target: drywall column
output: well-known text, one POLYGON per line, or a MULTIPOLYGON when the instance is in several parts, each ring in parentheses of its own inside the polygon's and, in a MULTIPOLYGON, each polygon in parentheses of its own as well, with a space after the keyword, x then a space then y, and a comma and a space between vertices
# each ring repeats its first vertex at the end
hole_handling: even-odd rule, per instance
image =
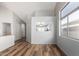
POLYGON ((31 43, 31 17, 29 17, 27 18, 26 27, 26 41, 30 43, 31 43))
POLYGON ((32 22, 31 27, 31 43, 34 44, 55 44, 55 27, 54 23, 55 25, 54 19, 55 21, 55 17, 51 17, 48 16, 44 17, 32 17, 32 19, 31 24, 32 22), (51 29, 48 31, 36 31, 36 23, 39 22, 44 22, 49 25, 51 26, 49 28, 51 29))

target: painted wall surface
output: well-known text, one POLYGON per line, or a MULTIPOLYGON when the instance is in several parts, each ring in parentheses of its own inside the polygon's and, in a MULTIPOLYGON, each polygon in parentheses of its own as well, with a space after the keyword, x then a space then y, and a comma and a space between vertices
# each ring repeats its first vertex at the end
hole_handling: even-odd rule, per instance
POLYGON ((22 37, 25 37, 26 32, 25 29, 26 31, 25 27, 26 29, 25 24, 21 24, 22 33, 22 37))
POLYGON ((28 21, 26 21, 26 41, 30 43, 31 43, 31 17, 28 17, 28 21))
POLYGON ((64 3, 57 3, 55 13, 56 11, 57 23, 57 45, 66 53, 64 54, 76 56, 78 55, 79 57, 79 40, 72 39, 67 37, 63 37, 59 36, 59 13, 58 13, 61 8, 65 5, 65 1, 64 3))
MULTIPOLYGON (((15 40, 21 39, 22 35, 21 26, 22 22, 20 21, 19 17, 18 17, 14 14, 13 14, 11 10, 7 9, 7 8, 2 6, 1 8, 0 6, 0 14, 1 18, 0 16, 1 21, 0 19, 0 24, 6 23, 10 23, 11 25, 11 30, 13 35, 15 35, 15 40)), ((3 32, 3 28, 0 29, 2 29, 0 32, 3 32)), ((3 25, 0 25, 0 28, 2 26, 3 27, 3 25)), ((0 34, 3 35, 3 34, 4 33, 0 34)))
POLYGON ((4 23, 8 23, 11 24, 11 29, 12 27, 13 22, 12 15, 11 11, 6 8, 2 6, 0 6, 0 33, 1 37, 3 34, 3 30, 5 26, 3 26, 4 23))
POLYGON ((55 21, 54 23, 55 18, 53 17, 48 17, 50 16, 46 17, 32 17, 32 19, 31 24, 32 22, 31 27, 31 43, 34 44, 55 44, 55 25, 54 27, 55 21), (45 31, 47 32, 43 31, 36 31, 36 23, 39 22, 45 22, 47 24, 52 25, 50 27, 50 31, 45 31))
POLYGON ((17 15, 13 13, 13 33, 15 36, 15 41, 21 39, 23 37, 22 32, 22 26, 21 25, 23 24, 23 20, 22 22, 21 20, 17 15))
POLYGON ((2 51, 14 45, 14 35, 10 35, 8 36, 4 36, 0 37, 0 51, 2 51))
POLYGON ((4 7, 0 6, 0 51, 2 51, 14 45, 14 41, 15 37, 13 34, 13 30, 11 31, 12 33, 12 35, 3 36, 3 31, 4 27, 3 29, 3 23, 7 23, 11 24, 11 29, 13 29, 13 22, 12 15, 11 11, 4 7))
POLYGON ((22 37, 22 35, 21 24, 19 23, 15 20, 14 19, 13 29, 13 33, 15 36, 15 41, 21 39, 22 37))
MULTIPOLYGON (((10 47, 14 45, 15 41, 22 38, 22 34, 21 25, 23 22, 20 21, 19 17, 17 17, 14 13, 13 15, 12 11, 3 6, 0 6, 0 51, 1 51, 10 47), (3 26, 4 23, 8 23, 11 24, 11 35, 4 36, 3 33, 4 35, 3 31, 5 26, 3 26)), ((7 26, 7 28, 8 28, 8 27, 7 26)), ((9 31, 9 30, 8 29, 8 31, 9 31)))

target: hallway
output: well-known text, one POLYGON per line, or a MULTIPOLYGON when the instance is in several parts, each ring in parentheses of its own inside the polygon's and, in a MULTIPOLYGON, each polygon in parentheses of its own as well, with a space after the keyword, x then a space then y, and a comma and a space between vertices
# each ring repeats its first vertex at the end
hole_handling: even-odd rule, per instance
POLYGON ((16 41, 15 45, 9 48, 4 51, 0 52, 0 55, 3 56, 62 56, 66 55, 62 52, 60 50, 55 44, 50 44, 44 45, 46 44, 42 45, 44 44, 31 44, 27 42, 24 40, 19 40, 17 41, 16 41))
POLYGON ((48 2, 0 2, 0 56, 79 56, 79 2, 48 2))

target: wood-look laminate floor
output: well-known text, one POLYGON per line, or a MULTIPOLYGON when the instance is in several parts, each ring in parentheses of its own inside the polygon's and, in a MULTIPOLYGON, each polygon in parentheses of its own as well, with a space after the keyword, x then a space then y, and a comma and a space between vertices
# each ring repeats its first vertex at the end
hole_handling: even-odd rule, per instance
POLYGON ((0 52, 0 56, 64 56, 65 55, 56 45, 48 44, 45 45, 41 44, 31 44, 27 42, 24 40, 20 40, 16 42, 15 45, 9 48, 4 51, 0 52))

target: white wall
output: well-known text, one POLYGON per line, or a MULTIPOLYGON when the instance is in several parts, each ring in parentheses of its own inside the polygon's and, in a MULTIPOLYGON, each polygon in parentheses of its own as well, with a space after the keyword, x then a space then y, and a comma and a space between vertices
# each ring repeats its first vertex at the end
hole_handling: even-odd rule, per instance
POLYGON ((25 37, 26 31, 25 32, 26 29, 25 25, 26 26, 25 24, 21 24, 22 33, 22 37, 25 37))
POLYGON ((0 51, 2 51, 14 45, 14 35, 10 35, 8 36, 1 36, 0 39, 0 51))
POLYGON ((31 27, 31 43, 34 44, 55 44, 55 24, 54 26, 55 22, 54 19, 55 21, 55 17, 46 16, 44 17, 32 17, 32 19, 31 24, 32 22, 31 27), (44 22, 50 25, 50 31, 42 32, 36 31, 36 23, 39 22, 44 22))
POLYGON ((57 23, 57 45, 68 55, 76 55, 77 56, 78 55, 79 57, 79 41, 77 40, 65 37, 64 38, 60 37, 59 36, 59 19, 58 15, 59 17, 58 11, 65 5, 65 1, 64 3, 60 2, 62 3, 57 3, 55 13, 56 11, 57 23))
POLYGON ((22 38, 22 33, 21 28, 21 24, 19 23, 15 20, 13 25, 14 29, 13 27, 14 30, 13 33, 15 36, 15 41, 22 38))
POLYGON ((15 37, 15 41, 21 39, 22 37, 22 35, 21 24, 19 24, 19 23, 15 21, 13 25, 14 29, 13 35, 14 33, 15 37))
POLYGON ((23 35, 22 34, 22 27, 23 21, 21 21, 21 20, 17 15, 13 13, 13 33, 15 36, 15 41, 21 39, 22 39, 23 35))
MULTIPOLYGON (((1 24, 6 23, 10 23, 11 25, 11 30, 13 35, 15 35, 15 41, 22 38, 22 33, 21 24, 22 24, 19 18, 9 10, 7 12, 7 9, 5 10, 6 9, 0 11, 1 12, 0 17, 1 15, 0 20, 1 18, 0 22, 1 24), (4 13, 4 11, 5 11, 5 12, 4 13)), ((4 28, 0 28, 2 29, 4 28)), ((3 25, 2 24, 2 26, 3 26, 3 25)), ((3 31, 4 30, 2 30, 2 31, 3 31)), ((2 33, 2 35, 3 35, 3 34, 2 33)))
POLYGON ((3 31, 4 27, 3 29, 3 23, 7 23, 11 24, 11 29, 13 29, 13 22, 12 16, 12 12, 6 8, 2 6, 0 6, 0 35, 1 33, 0 40, 0 51, 2 51, 14 45, 14 41, 15 37, 13 34, 13 30, 12 31, 11 30, 12 34, 7 36, 3 36, 3 31))
POLYGON ((26 22, 26 41, 30 43, 31 43, 31 17, 26 18, 29 20, 27 21, 26 22))
POLYGON ((13 22, 12 15, 11 11, 6 8, 2 6, 0 6, 0 32, 1 34, 0 35, 3 35, 3 25, 4 23, 8 23, 11 24, 11 28, 12 28, 13 22))
MULTIPOLYGON (((23 23, 20 18, 16 15, 10 10, 7 8, 3 6, 0 6, 0 51, 1 51, 10 47, 14 45, 15 41, 22 38, 22 31, 21 24, 23 23), (3 34, 3 28, 4 30, 3 25, 4 23, 8 23, 11 24, 11 35, 3 36, 4 32, 3 34)), ((8 29, 8 31, 9 31, 9 30, 8 29)))

